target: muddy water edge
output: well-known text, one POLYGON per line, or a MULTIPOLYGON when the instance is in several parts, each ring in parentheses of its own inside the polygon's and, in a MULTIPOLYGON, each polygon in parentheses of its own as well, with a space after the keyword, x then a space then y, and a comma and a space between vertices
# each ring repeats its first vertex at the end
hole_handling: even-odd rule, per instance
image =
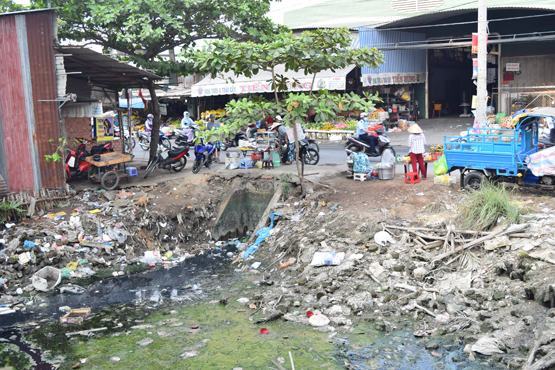
MULTIPOLYGON (((455 338, 445 337, 422 341, 413 336, 410 321, 401 321, 384 329, 367 318, 355 321, 349 331, 322 330, 283 320, 257 323, 263 316, 257 297, 262 297, 266 280, 263 273, 239 271, 232 261, 238 254, 234 242, 212 248, 171 268, 158 268, 92 282, 81 295, 54 294, 37 294, 26 306, 25 310, 0 317, 0 367, 19 369, 86 368, 96 369, 115 368, 259 369, 268 368, 292 368, 293 362, 297 369, 380 369, 384 368, 405 369, 470 369, 493 368, 491 364, 469 361, 455 338), (78 325, 62 325, 59 320, 63 313, 59 307, 90 307, 93 314, 78 325), (237 300, 248 296, 250 301, 237 300)), ((228 199, 229 207, 224 204, 215 223, 215 233, 223 238, 244 236, 245 230, 254 228, 272 195, 268 191, 251 196, 241 191, 228 199)))

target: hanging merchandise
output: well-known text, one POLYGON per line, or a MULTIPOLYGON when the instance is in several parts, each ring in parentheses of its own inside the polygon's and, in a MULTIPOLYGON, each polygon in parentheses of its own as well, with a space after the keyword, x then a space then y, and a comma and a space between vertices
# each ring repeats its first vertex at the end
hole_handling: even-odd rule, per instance
POLYGON ((472 58, 472 63, 473 71, 472 78, 473 80, 478 78, 478 58, 472 58))
POLYGON ((478 54, 478 33, 472 33, 472 40, 471 53, 474 54, 478 54))

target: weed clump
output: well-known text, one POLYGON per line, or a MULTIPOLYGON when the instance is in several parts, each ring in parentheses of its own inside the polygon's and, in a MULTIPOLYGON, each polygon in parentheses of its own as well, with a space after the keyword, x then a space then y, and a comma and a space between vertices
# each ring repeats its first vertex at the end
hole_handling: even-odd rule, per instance
POLYGON ((0 201, 0 223, 4 223, 10 221, 16 221, 20 219, 24 215, 25 211, 22 207, 21 203, 12 201, 0 201))
POLYGON ((511 200, 509 192, 503 187, 488 182, 484 182, 479 190, 472 192, 463 202, 459 208, 459 219, 463 227, 478 230, 488 230, 495 226, 500 219, 504 219, 509 223, 515 223, 519 221, 520 215, 520 211, 517 205, 511 200))

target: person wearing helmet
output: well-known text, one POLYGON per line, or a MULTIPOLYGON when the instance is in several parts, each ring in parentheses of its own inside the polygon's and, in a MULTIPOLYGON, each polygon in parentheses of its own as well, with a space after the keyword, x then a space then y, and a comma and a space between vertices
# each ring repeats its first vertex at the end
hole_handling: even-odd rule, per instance
POLYGON ((191 118, 189 112, 185 111, 183 115, 183 117, 181 121, 181 128, 183 129, 194 124, 194 122, 191 118))
POLYGON ((151 133, 152 132, 153 124, 153 120, 154 118, 153 114, 148 114, 145 123, 145 132, 151 133))

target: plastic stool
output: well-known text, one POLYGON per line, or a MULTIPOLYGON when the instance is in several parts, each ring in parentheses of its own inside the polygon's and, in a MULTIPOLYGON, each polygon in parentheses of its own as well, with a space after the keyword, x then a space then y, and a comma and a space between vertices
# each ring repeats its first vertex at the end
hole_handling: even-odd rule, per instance
POLYGON ((418 172, 407 172, 405 175, 405 180, 404 180, 406 184, 416 184, 420 182, 420 178, 418 172))
POLYGON ((358 181, 359 181, 363 182, 367 180, 367 174, 365 173, 354 173, 353 176, 353 180, 358 181))

